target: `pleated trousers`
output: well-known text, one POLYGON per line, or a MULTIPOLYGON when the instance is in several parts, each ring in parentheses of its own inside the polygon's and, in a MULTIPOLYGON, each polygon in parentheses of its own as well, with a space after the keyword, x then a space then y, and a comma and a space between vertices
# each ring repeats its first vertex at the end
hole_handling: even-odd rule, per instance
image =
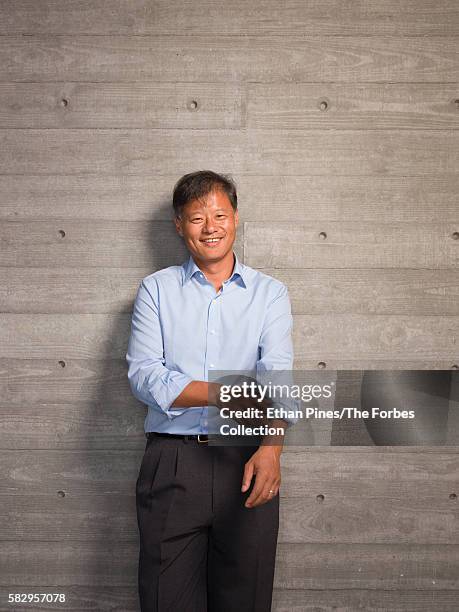
POLYGON ((138 585, 141 612, 270 612, 271 606, 279 517, 279 496, 275 497, 265 504, 252 508, 245 508, 244 503, 252 490, 254 482, 246 493, 241 492, 244 465, 256 450, 258 446, 216 446, 200 444, 196 441, 155 436, 148 438, 136 485, 136 504, 140 543, 138 574, 138 585))

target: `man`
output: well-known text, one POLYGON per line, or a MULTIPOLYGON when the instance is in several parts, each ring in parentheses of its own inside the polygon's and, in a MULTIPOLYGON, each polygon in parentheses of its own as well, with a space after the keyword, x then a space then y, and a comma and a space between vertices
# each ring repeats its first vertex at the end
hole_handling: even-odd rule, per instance
POLYGON ((291 336, 292 320, 287 289, 281 282, 242 264, 232 250, 239 221, 235 185, 229 178, 209 171, 200 171, 183 176, 175 186, 173 197, 176 229, 191 255, 181 266, 171 266, 148 275, 140 284, 135 301, 127 355, 128 376, 133 395, 149 406, 144 428, 148 439, 136 486, 137 515, 140 537, 139 574, 139 595, 142 612, 269 612, 271 605, 278 526, 281 437, 274 443, 264 438, 256 446, 208 445, 210 407, 219 405, 219 385, 209 381, 209 372, 221 370, 245 370, 261 372, 291 369, 293 356, 291 336))

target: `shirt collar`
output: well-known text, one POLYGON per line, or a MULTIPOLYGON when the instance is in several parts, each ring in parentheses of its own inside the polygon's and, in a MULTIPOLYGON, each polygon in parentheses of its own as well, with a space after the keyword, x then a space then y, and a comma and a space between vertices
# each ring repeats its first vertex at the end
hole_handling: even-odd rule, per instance
MULTIPOLYGON (((184 285, 197 273, 202 272, 195 262, 192 256, 190 255, 187 261, 184 262, 183 267, 183 276, 182 285, 184 285)), ((245 267, 239 260, 235 252, 233 251, 235 261, 232 274, 228 280, 230 281, 234 279, 232 278, 238 277, 240 278, 244 287, 247 288, 248 280, 246 271, 245 267)))

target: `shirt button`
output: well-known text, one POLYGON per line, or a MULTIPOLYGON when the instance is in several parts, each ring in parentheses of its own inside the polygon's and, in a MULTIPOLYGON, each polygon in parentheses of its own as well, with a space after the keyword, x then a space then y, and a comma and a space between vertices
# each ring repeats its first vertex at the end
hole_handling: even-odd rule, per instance
POLYGON ((211 366, 209 367, 214 367, 216 366, 212 363, 208 364, 211 366))
POLYGON ((212 329, 210 332, 213 336, 216 332, 215 331, 215 330, 212 329))

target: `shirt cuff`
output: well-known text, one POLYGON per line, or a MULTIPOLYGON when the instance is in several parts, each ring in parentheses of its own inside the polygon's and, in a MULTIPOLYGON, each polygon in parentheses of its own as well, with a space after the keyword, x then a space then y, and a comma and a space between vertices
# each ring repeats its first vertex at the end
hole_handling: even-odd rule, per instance
POLYGON ((156 395, 155 399, 158 405, 170 420, 182 414, 188 408, 171 408, 173 403, 190 382, 194 380, 193 378, 183 373, 175 372, 173 376, 168 376, 167 384, 162 385, 161 390, 156 395))

